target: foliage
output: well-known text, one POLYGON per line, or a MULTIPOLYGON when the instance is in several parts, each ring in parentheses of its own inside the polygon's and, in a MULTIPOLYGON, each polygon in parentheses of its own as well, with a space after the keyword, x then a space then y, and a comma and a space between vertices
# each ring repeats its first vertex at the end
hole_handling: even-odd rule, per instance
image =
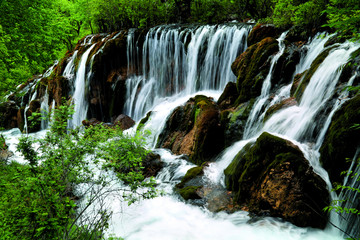
POLYGON ((323 10, 325 10, 326 4, 326 0, 312 0, 308 1, 294 0, 274 0, 275 5, 274 8, 271 21, 278 27, 283 27, 287 28, 291 26, 298 26, 303 28, 306 30, 310 30, 313 28, 320 27, 325 18, 322 15, 323 10))
POLYGON ((330 4, 326 8, 325 12, 327 15, 329 20, 326 26, 333 28, 343 37, 355 39, 360 39, 360 2, 356 0, 330 0, 330 4))
POLYGON ((134 138, 123 135, 119 129, 112 129, 101 126, 90 127, 82 133, 78 129, 72 130, 67 130, 67 121, 73 112, 73 108, 68 106, 60 106, 54 113, 50 130, 43 139, 37 140, 26 136, 19 140, 18 150, 22 153, 29 164, 12 163, 0 166, 0 189, 2 193, 0 197, 0 233, 1 239, 97 239, 101 238, 111 215, 103 201, 111 191, 121 191, 122 198, 132 203, 141 197, 148 198, 156 196, 156 191, 153 187, 154 180, 145 181, 141 171, 141 160, 147 152, 143 147, 143 141, 139 134, 134 138), (106 168, 112 167, 122 171, 118 173, 119 178, 130 185, 121 189, 112 190, 109 186, 114 184, 113 179, 107 178, 105 172, 95 171, 95 166, 101 166, 105 159, 106 168), (89 217, 84 214, 90 208, 96 203, 100 208, 89 217))
MULTIPOLYGON (((331 205, 324 208, 324 211, 330 212, 333 211, 340 215, 343 220, 348 221, 352 218, 360 219, 360 209, 359 200, 360 188, 358 187, 360 182, 360 176, 358 171, 356 171, 360 166, 360 158, 355 161, 354 167, 355 171, 350 170, 342 172, 341 175, 344 175, 346 178, 345 184, 338 184, 331 190, 340 192, 340 199, 336 200, 333 200, 331 205)), ((338 227, 342 232, 350 238, 347 239, 360 239, 360 236, 353 236, 353 232, 348 232, 348 229, 341 229, 338 227)), ((357 125, 353 127, 358 127, 357 125)))

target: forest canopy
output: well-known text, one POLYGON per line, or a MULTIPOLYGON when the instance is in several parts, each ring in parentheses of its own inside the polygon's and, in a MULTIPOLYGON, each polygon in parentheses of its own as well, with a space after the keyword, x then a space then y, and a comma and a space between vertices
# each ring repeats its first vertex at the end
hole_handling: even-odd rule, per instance
POLYGON ((61 58, 67 50, 71 50, 77 41, 86 34, 117 31, 126 28, 145 28, 160 24, 177 23, 218 23, 235 20, 240 21, 253 19, 259 22, 272 23, 281 28, 298 27, 303 32, 308 32, 323 26, 329 27, 337 31, 343 36, 349 38, 359 39, 360 21, 360 2, 356 0, 220 0, 53 0, 49 1, 41 0, 2 0, 0 4, 0 96, 3 96, 35 74, 40 73, 53 64, 54 60, 61 58))

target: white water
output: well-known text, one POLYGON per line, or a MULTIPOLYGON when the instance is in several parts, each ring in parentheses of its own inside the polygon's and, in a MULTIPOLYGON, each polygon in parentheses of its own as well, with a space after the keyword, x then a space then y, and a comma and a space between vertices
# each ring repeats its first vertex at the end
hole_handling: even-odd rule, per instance
POLYGON ((75 106, 74 108, 75 112, 72 118, 72 120, 70 126, 72 128, 81 125, 82 121, 86 119, 87 118, 88 102, 86 98, 87 92, 88 91, 87 84, 88 73, 86 70, 87 66, 86 63, 91 50, 92 50, 95 45, 94 43, 89 49, 87 49, 85 53, 82 56, 79 64, 77 73, 76 74, 75 85, 75 89, 73 97, 73 102, 75 106))

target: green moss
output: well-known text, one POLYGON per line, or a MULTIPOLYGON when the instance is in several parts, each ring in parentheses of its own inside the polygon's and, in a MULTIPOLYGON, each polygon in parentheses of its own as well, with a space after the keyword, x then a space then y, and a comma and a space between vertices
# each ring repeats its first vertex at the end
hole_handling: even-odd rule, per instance
POLYGON ((203 165, 201 166, 199 166, 189 169, 185 175, 182 179, 180 183, 175 186, 178 188, 183 188, 187 182, 202 174, 203 174, 203 165))
POLYGON ((242 54, 238 57, 232 65, 232 69, 237 77, 237 82, 236 84, 239 95, 237 103, 245 102, 256 96, 260 95, 262 83, 266 76, 269 70, 265 65, 271 55, 278 51, 278 43, 276 39, 269 37, 264 39, 260 42, 251 46, 242 54))
POLYGON ((186 200, 193 199, 200 199, 201 197, 197 194, 197 190, 201 188, 200 186, 189 186, 178 190, 179 194, 186 200))
POLYGON ((357 96, 345 103, 335 114, 332 120, 332 122, 326 134, 324 141, 320 150, 320 160, 325 168, 329 173, 330 179, 334 182, 342 182, 342 176, 340 176, 340 172, 348 170, 350 164, 345 160, 348 158, 352 159, 360 143, 360 129, 353 128, 354 124, 360 123, 360 95, 357 96))

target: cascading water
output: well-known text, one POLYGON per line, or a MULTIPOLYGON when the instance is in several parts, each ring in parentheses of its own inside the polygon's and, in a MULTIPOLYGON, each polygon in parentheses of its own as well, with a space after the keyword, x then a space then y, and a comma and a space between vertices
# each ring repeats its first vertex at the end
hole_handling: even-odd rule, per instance
POLYGON ((86 119, 87 115, 88 104, 86 98, 87 86, 86 88, 87 80, 87 73, 86 69, 87 65, 86 65, 90 51, 95 47, 95 43, 92 46, 88 48, 84 54, 82 55, 76 75, 74 93, 73 97, 73 101, 75 106, 74 108, 75 112, 72 119, 70 126, 71 128, 73 127, 80 126, 82 121, 82 120, 86 119))
MULTIPOLYGON (((227 82, 236 81, 230 67, 236 56, 246 48, 246 38, 250 27, 222 25, 218 26, 205 26, 185 29, 175 26, 164 26, 151 29, 146 37, 142 51, 143 61, 139 61, 139 50, 136 43, 133 30, 128 33, 128 68, 126 113, 138 121, 147 111, 152 110, 151 117, 143 127, 152 131, 149 141, 149 147, 154 148, 159 134, 164 126, 167 118, 175 108, 197 94, 203 94, 217 99, 227 82)), ((251 222, 248 213, 241 211, 231 214, 223 213, 212 213, 205 209, 184 203, 174 192, 174 187, 189 169, 194 165, 184 160, 182 156, 175 156, 165 149, 155 149, 166 165, 157 176, 158 188, 165 191, 167 195, 150 200, 145 200, 130 206, 113 196, 107 196, 107 205, 114 213, 110 223, 109 233, 129 239, 298 239, 341 239, 341 234, 327 231, 296 227, 291 224, 272 218, 265 218, 251 222)), ((315 128, 321 128, 315 120, 322 106, 328 103, 334 91, 343 66, 348 60, 351 53, 358 48, 355 44, 346 42, 333 49, 312 77, 298 105, 278 111, 264 123, 258 119, 264 113, 259 110, 252 118, 253 123, 248 125, 246 130, 248 133, 244 139, 235 143, 218 156, 217 161, 211 164, 205 172, 205 176, 210 182, 223 184, 223 170, 227 167, 234 157, 247 143, 255 141, 261 132, 267 131, 290 140, 300 148, 315 170, 329 183, 326 171, 322 169, 318 161, 319 155, 318 150, 332 115, 342 105, 340 101, 334 105, 329 116, 321 122, 326 122, 314 137, 308 137, 309 132, 313 132, 315 128), (315 145, 308 144, 309 141, 315 141, 315 145)), ((86 80, 89 72, 85 69, 93 44, 81 57, 76 74, 74 64, 78 52, 73 54, 66 67, 63 75, 69 79, 75 79, 73 93, 73 98, 78 110, 74 117, 73 126, 81 125, 81 120, 86 119, 86 80)), ((314 59, 324 50, 324 45, 329 36, 323 38, 314 38, 309 45, 303 46, 309 50, 302 57, 293 75, 300 73, 309 68, 314 59)), ((277 91, 268 107, 290 96, 290 84, 277 91)), ((273 57, 271 65, 273 68, 283 51, 283 35, 279 40, 280 52, 273 57)), ((268 98, 271 86, 264 87, 259 99, 268 98)), ((92 43, 92 36, 84 39, 84 45, 92 43)), ((266 79, 270 83, 272 75, 272 69, 266 79)), ((350 79, 348 85, 352 84, 350 79)))
MULTIPOLYGON (((238 54, 246 49, 246 40, 250 27, 245 25, 243 26, 230 26, 226 25, 214 26, 205 26, 183 29, 175 25, 173 26, 162 26, 151 29, 146 36, 142 53, 143 57, 142 66, 137 67, 143 71, 140 75, 134 76, 127 80, 127 100, 125 104, 125 110, 126 114, 137 120, 144 116, 146 112, 159 102, 161 98, 181 93, 183 96, 192 94, 198 91, 207 90, 213 90, 222 91, 227 82, 237 80, 231 71, 231 64, 235 59, 238 54)), ((128 59, 132 59, 136 55, 137 49, 131 44, 127 46, 135 48, 128 50, 128 59)), ((133 37, 130 31, 128 38, 128 42, 132 41, 133 37)))

